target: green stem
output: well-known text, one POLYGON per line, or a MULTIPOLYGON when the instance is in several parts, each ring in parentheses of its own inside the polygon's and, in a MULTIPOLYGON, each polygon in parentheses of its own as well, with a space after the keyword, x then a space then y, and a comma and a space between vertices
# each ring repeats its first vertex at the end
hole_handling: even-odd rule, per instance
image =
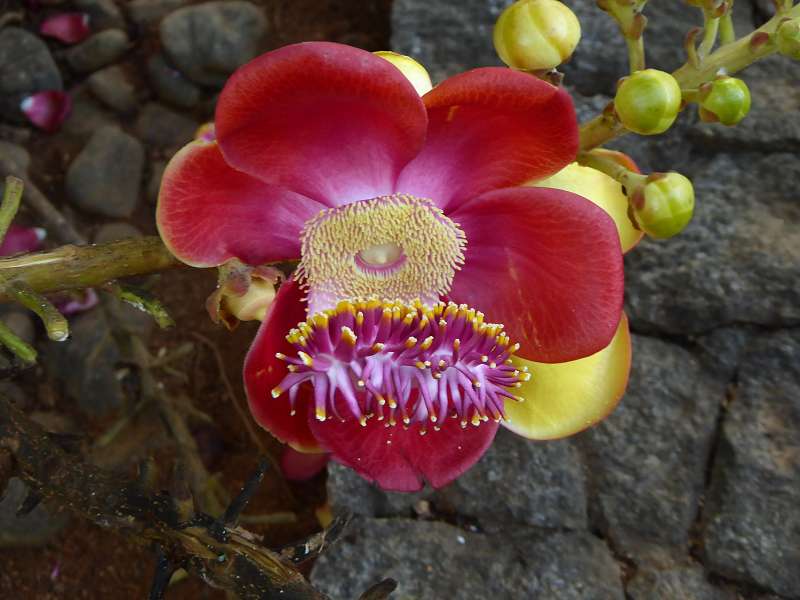
POLYGON ((23 192, 24 185, 22 180, 16 177, 10 175, 5 178, 5 187, 2 200, 2 204, 0 204, 0 244, 4 239, 9 227, 16 215, 19 207, 23 192))
POLYGON ((625 39, 628 51, 630 73, 645 69, 645 52, 644 47, 643 38, 640 34, 639 38, 633 39, 626 36, 625 39))
POLYGON ((26 308, 34 312, 41 320, 50 339, 56 341, 63 341, 67 339, 69 335, 69 327, 67 319, 58 311, 52 303, 39 293, 35 292, 23 283, 17 282, 8 287, 8 292, 22 305, 26 308))
POLYGON ((160 328, 165 329, 175 325, 174 321, 160 301, 145 292, 133 289, 127 286, 123 286, 113 282, 103 286, 103 289, 111 293, 119 299, 152 316, 160 328))
POLYGON ((711 51, 716 41, 719 25, 719 17, 712 17, 706 13, 705 16, 705 23, 703 31, 703 38, 698 49, 698 53, 701 63, 711 51))
POLYGON ((619 163, 612 159, 594 152, 582 152, 578 154, 577 161, 581 165, 593 168, 604 173, 620 183, 628 190, 632 190, 644 184, 646 176, 631 171, 619 163))
POLYGON ((0 320, 0 344, 2 344, 23 361, 27 363, 35 363, 37 356, 36 350, 20 338, 4 323, 0 320))
POLYGON ((731 13, 729 11, 720 18, 719 29, 719 35, 720 45, 723 46, 730 44, 736 41, 736 36, 731 13))

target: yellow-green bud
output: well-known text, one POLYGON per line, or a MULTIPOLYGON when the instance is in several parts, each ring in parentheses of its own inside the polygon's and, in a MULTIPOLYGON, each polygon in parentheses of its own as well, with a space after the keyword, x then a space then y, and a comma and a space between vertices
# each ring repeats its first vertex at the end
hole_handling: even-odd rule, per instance
POLYGON ((559 65, 571 56, 580 39, 580 24, 574 13, 564 4, 556 0, 519 0, 506 8, 496 22, 493 35, 494 46, 501 60, 511 68, 529 71, 549 70, 559 65))
POLYGON ((653 69, 645 69, 623 79, 618 88, 614 101, 614 107, 621 123, 629 130, 643 135, 660 134, 667 130, 675 120, 681 105, 681 90, 675 79, 668 73, 653 69))
POLYGON ((648 176, 644 184, 635 191, 631 200, 635 219, 639 227, 652 238, 665 239, 680 233, 692 218, 694 207, 694 191, 690 180, 675 171, 668 173, 656 173, 648 176))
POLYGON ((420 97, 432 89, 432 84, 431 79, 427 71, 422 64, 408 56, 390 51, 377 51, 374 54, 388 61, 400 70, 414 87, 420 97))
POLYGON ((246 292, 241 297, 231 293, 222 295, 222 308, 241 321, 263 320, 276 294, 274 283, 258 278, 253 278, 246 292))
POLYGON ((708 122, 717 122, 729 126, 736 125, 748 114, 751 104, 751 98, 749 90, 745 82, 739 79, 726 76, 722 76, 707 84, 701 90, 701 96, 699 113, 702 120, 708 122))
POLYGON ((796 18, 787 20, 780 24, 775 35, 776 44, 780 53, 796 60, 800 60, 800 19, 796 18))

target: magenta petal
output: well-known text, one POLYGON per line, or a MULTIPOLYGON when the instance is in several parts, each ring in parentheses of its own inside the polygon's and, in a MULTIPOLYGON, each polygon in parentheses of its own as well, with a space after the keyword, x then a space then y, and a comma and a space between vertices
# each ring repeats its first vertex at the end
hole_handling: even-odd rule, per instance
POLYGON ((623 263, 620 242, 615 224, 604 210, 583 197, 562 190, 524 187, 499 190, 481 196, 460 207, 449 216, 463 228, 467 238, 465 265, 455 276, 450 295, 454 301, 466 303, 484 312, 488 321, 503 324, 512 341, 521 345, 517 354, 529 360, 551 363, 572 361, 598 352, 609 344, 620 322, 623 298, 623 263))
POLYGON ((85 13, 75 12, 57 14, 47 18, 41 23, 39 30, 40 34, 46 36, 54 38, 67 44, 75 44, 85 39, 90 34, 89 21, 89 15, 85 13))
POLYGON ((88 288, 79 292, 58 294, 51 299, 58 310, 63 314, 67 316, 87 311, 96 306, 99 302, 99 297, 93 288, 88 288))
POLYGON ((164 174, 159 195, 156 218, 159 234, 172 253, 182 261, 193 266, 217 266, 233 257, 252 265, 298 258, 300 254, 300 233, 304 223, 326 207, 315 201, 280 187, 269 185, 229 166, 225 161, 216 143, 194 141, 183 148, 172 158, 164 174))
POLYGON ((315 419, 311 421, 311 430, 322 445, 333 453, 333 458, 356 471, 362 476, 386 490, 407 492, 418 491, 426 482, 436 489, 451 482, 476 463, 492 442, 499 424, 491 420, 478 426, 468 425, 463 429, 458 419, 446 418, 438 432, 429 426, 426 435, 420 435, 421 425, 416 424, 406 428, 400 426, 386 427, 385 422, 372 418, 363 426, 355 419, 342 422, 335 418, 322 422, 315 419))
POLYGON ((280 460, 281 470, 285 478, 291 481, 304 481, 310 479, 315 476, 323 470, 329 461, 329 454, 325 453, 308 453, 300 452, 289 446, 286 446, 280 460))
POLYGON ((67 93, 56 90, 47 90, 26 97, 20 104, 20 108, 32 124, 49 133, 55 132, 70 113, 72 108, 72 100, 67 93))
POLYGON ((46 231, 40 228, 34 228, 24 227, 12 224, 8 229, 6 234, 0 245, 0 256, 6 256, 14 254, 39 250, 42 246, 41 242, 46 236, 46 231))
POLYGON ((386 60, 360 49, 328 42, 309 42, 284 47, 258 57, 235 72, 226 85, 218 101, 215 119, 217 135, 223 154, 230 165, 268 183, 289 189, 331 206, 393 193, 398 173, 418 152, 424 140, 427 123, 425 108, 414 88, 400 71, 386 60))

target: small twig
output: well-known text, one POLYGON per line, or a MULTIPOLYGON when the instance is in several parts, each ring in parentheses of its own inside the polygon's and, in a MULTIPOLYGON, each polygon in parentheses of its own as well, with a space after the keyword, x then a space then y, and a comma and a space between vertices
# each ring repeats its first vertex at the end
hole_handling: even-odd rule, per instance
POLYGON ((16 282, 7 288, 7 293, 11 294, 18 303, 35 313, 42 322, 49 338, 54 341, 65 341, 69 336, 69 325, 65 316, 44 296, 35 292, 22 282, 16 282))
POLYGON ((24 181, 14 176, 10 175, 5 178, 5 186, 2 201, 0 205, 0 244, 3 241, 10 225, 17 213, 23 193, 24 181))
POLYGON ((156 298, 146 292, 139 290, 135 290, 131 287, 121 285, 116 282, 109 282, 101 287, 101 289, 110 293, 124 302, 152 316, 158 326, 163 329, 171 327, 175 325, 174 321, 167 311, 163 304, 156 298))
POLYGON ((290 561, 295 564, 300 564, 317 557, 340 538, 351 518, 351 514, 342 514, 334 519, 329 526, 323 531, 313 535, 303 542, 283 548, 280 553, 281 557, 290 561))
POLYGON ((714 16, 707 12, 704 12, 704 16, 705 22, 703 30, 703 38, 697 50, 698 57, 701 63, 711 51, 716 41, 720 21, 719 17, 714 16))
POLYGON ((373 586, 364 592, 359 598, 359 600, 386 600, 397 587, 397 582, 392 579, 386 579, 373 586))
POLYGON ((0 321, 0 343, 25 363, 30 364, 35 363, 37 358, 37 353, 35 349, 15 334, 4 322, 0 321))
POLYGON ((240 515, 247 505, 263 479, 269 464, 268 460, 261 458, 257 469, 245 483, 239 494, 231 501, 222 518, 223 523, 228 526, 235 526, 238 522, 240 515))
POLYGON ((735 30, 731 13, 730 10, 720 18, 719 29, 719 36, 720 46, 722 46, 735 42, 736 38, 735 30))
POLYGON ((169 560, 160 545, 157 550, 156 565, 153 580, 149 594, 149 600, 163 600, 163 598, 172 576, 176 569, 169 560))

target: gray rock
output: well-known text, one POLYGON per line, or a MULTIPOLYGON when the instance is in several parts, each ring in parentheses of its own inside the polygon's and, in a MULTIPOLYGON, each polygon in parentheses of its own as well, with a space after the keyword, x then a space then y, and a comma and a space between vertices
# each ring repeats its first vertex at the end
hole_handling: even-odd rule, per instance
POLYGON ((146 197, 148 201, 155 203, 157 200, 159 194, 161 182, 167 165, 166 161, 157 160, 150 163, 150 173, 146 189, 146 197))
POLYGON ((169 66, 161 54, 156 54, 147 60, 147 72, 150 83, 160 99, 170 104, 183 108, 191 108, 197 105, 203 97, 201 89, 189 81, 178 71, 169 66))
POLYGON ((95 244, 100 244, 125 239, 141 237, 142 233, 134 226, 128 223, 122 222, 108 223, 100 227, 95 234, 93 239, 95 244))
POLYGON ((720 404, 724 399, 724 383, 682 347, 652 338, 633 336, 633 365, 627 393, 617 409, 603 422, 580 436, 588 465, 590 518, 602 529, 617 551, 638 561, 660 561, 669 556, 685 556, 689 545, 689 530, 697 514, 699 498, 704 488, 705 471, 720 404))
POLYGON ((128 79, 124 70, 118 66, 110 66, 94 73, 87 80, 89 88, 94 95, 105 104, 116 111, 124 113, 135 110, 137 103, 135 87, 128 79))
POLYGON ((800 178, 800 162, 794 154, 755 155, 742 154, 734 156, 721 155, 706 163, 695 164, 697 175, 695 179, 696 203, 694 219, 681 234, 665 243, 646 240, 633 252, 626 256, 627 311, 636 329, 682 334, 700 334, 731 323, 785 326, 800 323, 800 214, 795 198, 794 182, 800 178))
POLYGON ((753 328, 741 326, 732 326, 730 327, 721 327, 714 330, 709 334, 696 339, 698 346, 704 350, 703 357, 709 368, 714 369, 719 377, 727 381, 733 381, 744 353, 754 334, 753 328))
POLYGON ((16 27, 5 27, 0 32, 0 114, 7 118, 22 122, 24 116, 20 110, 20 103, 27 95, 46 90, 62 90, 62 81, 60 73, 45 43, 33 34, 16 27))
POLYGON ((190 79, 202 85, 222 86, 227 78, 236 68, 255 57, 261 49, 266 29, 266 19, 261 9, 248 2, 235 0, 223 2, 210 2, 178 9, 167 16, 160 24, 160 37, 168 60, 190 79))
MULTIPOLYGON (((7 160, 14 164, 19 171, 19 174, 23 174, 27 173, 30 163, 30 156, 28 152, 24 147, 1 140, 0 141, 0 158, 7 160)), ((6 176, 9 173, 0 173, 0 175, 6 176)))
POLYGON ((112 335, 112 331, 107 318, 102 310, 94 309, 70 319, 70 339, 64 342, 48 344, 43 351, 43 362, 48 372, 59 384, 69 398, 77 403, 83 411, 92 416, 104 416, 122 406, 125 397, 116 374, 116 365, 120 358, 119 350, 112 335))
POLYGON ((148 103, 142 109, 136 121, 134 128, 137 135, 147 144, 163 148, 172 148, 176 149, 192 140, 199 124, 190 118, 169 109, 157 103, 148 103))
POLYGON ((733 592, 716 587, 708 581, 702 567, 696 566, 687 566, 661 570, 639 570, 627 586, 626 591, 630 600, 736 600, 737 595, 733 592))
POLYGON ((97 131, 69 167, 66 178, 66 187, 69 198, 76 205, 82 209, 92 213, 112 217, 129 217, 137 206, 144 159, 144 149, 139 141, 114 127, 106 127, 97 131))
POLYGON ((569 441, 534 443, 501 428, 493 444, 476 465, 447 487, 437 490, 427 489, 411 494, 386 492, 367 482, 350 469, 331 463, 328 472, 328 499, 333 511, 380 517, 397 516, 410 517, 429 508, 435 514, 449 514, 476 522, 486 531, 494 532, 522 525, 533 525, 551 528, 581 529, 587 526, 586 496, 581 465, 576 449, 569 441))
POLYGON ((100 103, 90 91, 87 84, 76 88, 73 92, 73 106, 72 111, 62 125, 61 132, 64 136, 72 138, 79 143, 85 143, 101 128, 117 125, 117 119, 115 114, 100 103))
POLYGON ((126 25, 124 17, 121 11, 113 0, 74 0, 72 3, 76 9, 89 15, 90 19, 90 25, 94 31, 111 28, 123 29, 126 25))
POLYGON ((419 0, 396 0, 392 3, 391 26, 391 46, 393 50, 413 57, 426 66, 435 84, 447 77, 471 68, 502 64, 493 48, 492 35, 494 23, 504 8, 511 4, 513 0, 441 0, 434 2, 419 0))
POLYGON ((585 533, 543 535, 532 530, 518 531, 515 538, 486 536, 465 531, 441 522, 424 522, 401 519, 361 519, 354 520, 343 538, 317 561, 311 577, 313 583, 336 600, 355 598, 369 586, 387 577, 395 579, 399 585, 393 597, 406 600, 441 598, 471 600, 479 598, 518 599, 622 599, 623 595, 617 566, 601 541, 585 533))
POLYGON ((68 518, 65 514, 52 514, 44 505, 40 504, 29 513, 21 517, 16 516, 17 511, 29 493, 29 489, 23 481, 15 477, 10 479, 4 495, 0 499, 0 548, 12 548, 38 546, 44 545, 66 526, 68 518))
POLYGON ((30 344, 34 342, 36 334, 36 329, 35 324, 30 312, 24 309, 14 307, 14 306, 9 307, 3 306, 0 312, 0 318, 7 327, 22 340, 30 344))
POLYGON ((65 53, 66 60, 71 68, 80 73, 86 73, 95 71, 118 60, 128 49, 129 41, 128 35, 124 31, 117 29, 108 29, 95 34, 79 44, 68 49, 65 53))
POLYGON ((740 369, 738 389, 723 424, 720 446, 704 515, 705 526, 704 544, 707 567, 730 578, 752 582, 788 598, 800 598, 800 493, 800 430, 796 427, 800 419, 800 332, 794 329, 763 336, 752 343, 740 369))
POLYGON ((126 9, 131 20, 139 26, 148 26, 156 24, 164 17, 171 12, 188 4, 190 0, 132 0, 126 3, 126 9))

